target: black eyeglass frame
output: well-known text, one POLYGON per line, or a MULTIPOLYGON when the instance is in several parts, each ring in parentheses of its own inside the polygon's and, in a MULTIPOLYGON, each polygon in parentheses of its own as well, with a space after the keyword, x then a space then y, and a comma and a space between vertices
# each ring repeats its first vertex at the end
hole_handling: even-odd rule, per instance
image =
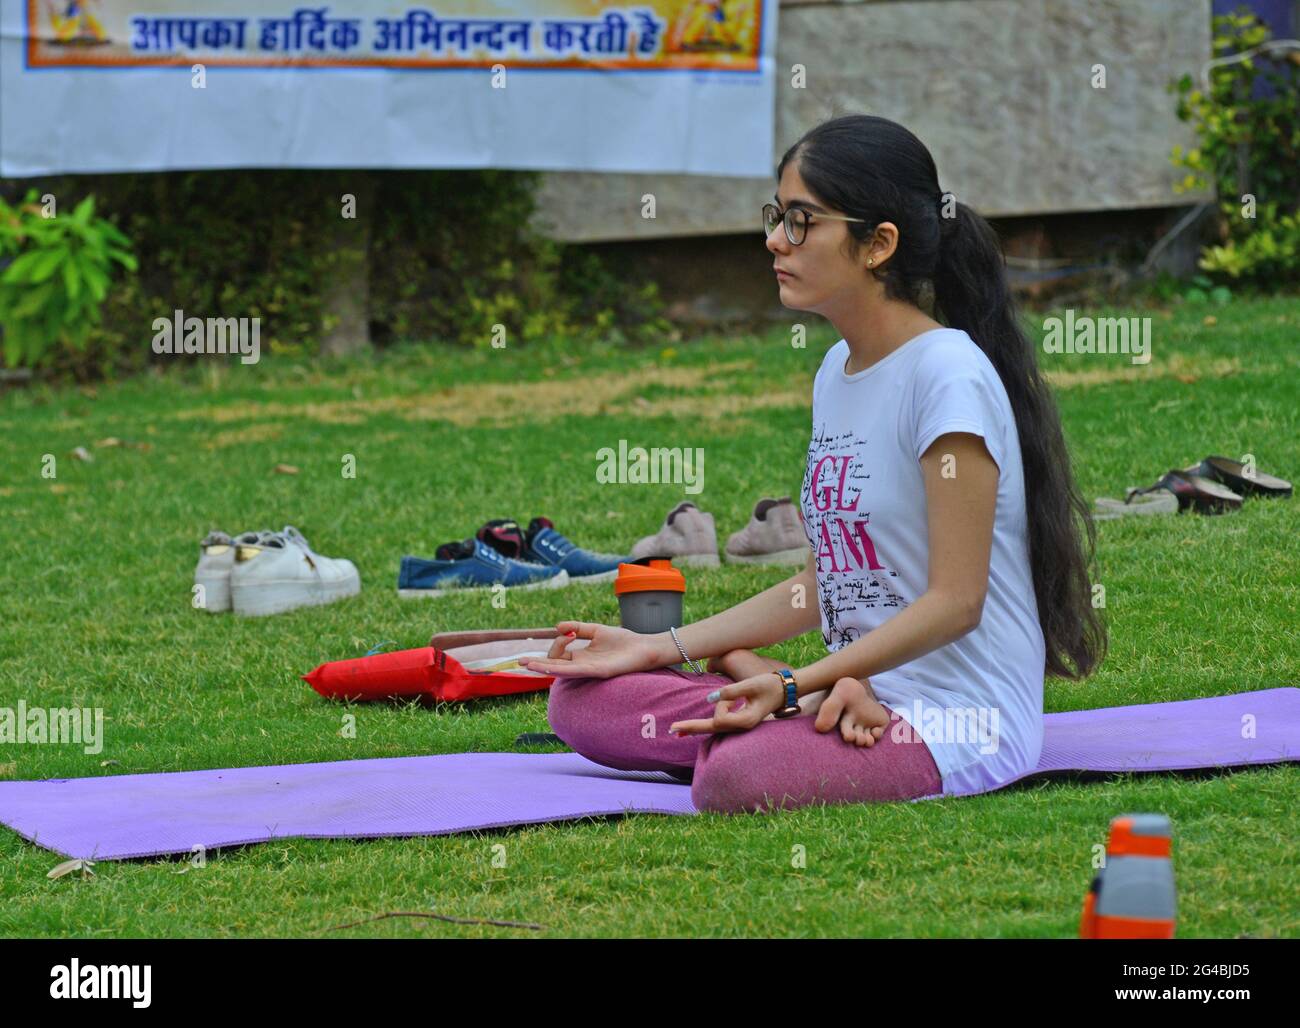
POLYGON ((801 207, 793 206, 782 212, 775 203, 764 203, 762 210, 763 226, 765 237, 775 230, 778 216, 783 223, 787 238, 792 245, 800 245, 804 242, 809 218, 824 218, 834 220, 865 223, 866 219, 809 211, 801 207), (803 216, 801 220, 795 220, 792 216, 797 212, 803 216), (799 239, 795 239, 795 225, 799 228, 799 239), (772 229, 768 228, 768 221, 772 221, 772 229))

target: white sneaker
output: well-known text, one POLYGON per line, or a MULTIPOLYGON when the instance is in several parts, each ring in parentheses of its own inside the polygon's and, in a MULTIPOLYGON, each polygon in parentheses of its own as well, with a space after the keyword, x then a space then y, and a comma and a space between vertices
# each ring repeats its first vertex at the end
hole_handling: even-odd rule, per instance
POLYGON ((232 611, 230 577, 236 561, 236 553, 239 545, 253 545, 274 534, 268 530, 245 532, 233 538, 220 530, 213 530, 200 542, 201 554, 194 575, 195 585, 202 587, 202 602, 195 604, 196 608, 212 613, 232 611))
POLYGON ((234 566, 230 575, 231 602, 235 613, 245 616, 262 616, 284 612, 303 606, 327 604, 360 592, 359 574, 351 561, 340 558, 329 558, 316 553, 301 534, 292 526, 286 526, 282 532, 264 533, 253 543, 242 543, 236 547, 234 566))
POLYGON ((195 607, 211 613, 231 611, 230 584, 230 573, 234 565, 235 548, 231 537, 223 532, 213 530, 200 542, 201 554, 193 576, 196 589, 195 607))

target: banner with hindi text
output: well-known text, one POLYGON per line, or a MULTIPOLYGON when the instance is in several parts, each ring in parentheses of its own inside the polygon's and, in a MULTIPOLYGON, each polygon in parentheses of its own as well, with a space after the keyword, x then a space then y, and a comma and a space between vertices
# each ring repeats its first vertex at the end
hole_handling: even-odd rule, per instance
POLYGON ((441 0, 435 7, 370 0, 307 7, 288 0, 0 0, 0 172, 2 176, 229 167, 485 167, 552 170, 661 172, 769 177, 772 172, 776 0, 441 0))

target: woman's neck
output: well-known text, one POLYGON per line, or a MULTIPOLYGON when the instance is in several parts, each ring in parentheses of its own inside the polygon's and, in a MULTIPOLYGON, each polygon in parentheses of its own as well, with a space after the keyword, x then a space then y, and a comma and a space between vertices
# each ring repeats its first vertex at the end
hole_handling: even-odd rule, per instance
POLYGON ((913 304, 895 301, 883 301, 866 307, 858 311, 843 324, 836 324, 836 329, 842 334, 851 353, 845 369, 850 374, 857 373, 873 365, 910 340, 923 333, 943 326, 913 304))

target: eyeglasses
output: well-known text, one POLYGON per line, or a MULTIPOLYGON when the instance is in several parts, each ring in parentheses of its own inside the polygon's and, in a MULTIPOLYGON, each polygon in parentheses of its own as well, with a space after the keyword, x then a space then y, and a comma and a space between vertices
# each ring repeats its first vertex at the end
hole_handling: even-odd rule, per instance
POLYGON ((804 241, 809 217, 865 223, 865 219, 837 215, 826 213, 812 213, 798 207, 790 207, 783 214, 775 204, 767 203, 762 208, 763 222, 765 235, 770 235, 775 229, 778 223, 783 220, 786 235, 791 245, 800 245, 804 241))

